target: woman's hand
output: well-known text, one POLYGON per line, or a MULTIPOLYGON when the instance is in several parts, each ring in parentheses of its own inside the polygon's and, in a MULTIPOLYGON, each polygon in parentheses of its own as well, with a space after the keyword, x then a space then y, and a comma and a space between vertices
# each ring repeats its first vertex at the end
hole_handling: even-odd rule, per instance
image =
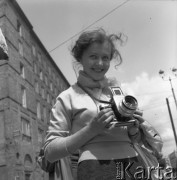
POLYGON ((133 116, 137 121, 138 119, 139 124, 142 124, 145 120, 142 116, 137 114, 133 114, 133 116))
POLYGON ((109 125, 112 120, 113 120, 114 116, 114 114, 111 108, 106 108, 102 110, 101 110, 95 118, 91 120, 89 124, 87 125, 90 127, 91 131, 97 134, 99 134, 103 132, 104 130, 105 132, 105 129, 109 128, 109 125))
POLYGON ((135 123, 133 125, 129 126, 128 125, 127 131, 128 129, 128 134, 131 136, 133 136, 137 134, 138 134, 139 130, 139 124, 138 120, 135 120, 135 123))
POLYGON ((128 134, 131 136, 137 135, 139 132, 139 128, 140 124, 141 124, 145 121, 143 117, 142 119, 142 116, 135 114, 132 116, 135 118, 135 122, 133 126, 128 126, 128 134))

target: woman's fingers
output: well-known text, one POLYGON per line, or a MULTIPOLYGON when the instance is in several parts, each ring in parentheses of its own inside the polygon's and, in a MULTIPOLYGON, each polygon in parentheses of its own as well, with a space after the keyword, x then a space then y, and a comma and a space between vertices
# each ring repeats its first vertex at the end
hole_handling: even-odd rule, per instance
POLYGON ((113 112, 111 108, 107 108, 102 110, 101 110, 98 115, 98 117, 102 118, 100 117, 104 116, 106 113, 110 113, 109 112, 113 114, 113 112))
POLYGON ((105 122, 105 126, 109 125, 112 120, 113 120, 113 115, 111 115, 103 122, 105 122))
POLYGON ((98 120, 98 122, 105 124, 103 125, 110 123, 108 122, 112 121, 113 117, 114 114, 112 110, 107 111, 103 112, 102 111, 101 116, 98 120), (102 113, 103 113, 103 114, 102 115, 102 113))
POLYGON ((113 114, 114 114, 112 110, 113 109, 107 108, 108 109, 101 110, 96 118, 95 117, 91 123, 95 125, 93 126, 98 128, 96 129, 100 129, 100 130, 105 128, 112 120, 113 118, 113 114))
POLYGON ((144 122, 145 121, 143 117, 139 115, 135 114, 134 113, 133 117, 138 120, 140 124, 144 122))

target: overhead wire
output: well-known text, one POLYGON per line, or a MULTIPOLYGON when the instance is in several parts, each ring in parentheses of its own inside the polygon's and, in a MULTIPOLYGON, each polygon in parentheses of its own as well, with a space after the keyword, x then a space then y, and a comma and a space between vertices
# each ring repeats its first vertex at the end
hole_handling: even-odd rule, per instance
POLYGON ((86 30, 100 21, 115 11, 127 3, 129 3, 127 2, 131 0, 127 0, 117 6, 113 9, 100 18, 95 21, 86 27, 82 30, 70 37, 58 45, 54 48, 47 52, 49 52, 50 53, 57 49, 58 48, 74 38, 75 37, 82 33, 82 32, 86 30))
MULTIPOLYGON (((88 29, 103 19, 118 9, 130 1, 131 0, 127 0, 117 6, 113 9, 100 18, 95 21, 86 27, 82 30, 78 32, 61 43, 54 48, 47 52, 51 53, 52 52, 66 43, 71 40, 75 37, 82 33, 84 31, 88 29)), ((162 104, 155 103, 153 104, 149 105, 151 106, 144 106, 147 107, 146 110, 159 106, 164 106, 165 104, 166 103, 162 104)), ((153 92, 155 93, 151 92, 153 93, 146 93, 146 95, 160 93, 165 93, 163 92, 153 92)), ((138 96, 143 96, 143 94, 139 95, 135 95, 138 96)))

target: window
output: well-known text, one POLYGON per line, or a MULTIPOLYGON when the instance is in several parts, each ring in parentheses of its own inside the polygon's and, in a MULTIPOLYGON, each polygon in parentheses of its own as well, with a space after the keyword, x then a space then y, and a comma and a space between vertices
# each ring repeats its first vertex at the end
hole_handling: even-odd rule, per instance
POLYGON ((54 83, 50 82, 50 90, 53 91, 53 84, 54 83))
POLYGON ((53 98, 52 98, 52 105, 53 107, 55 103, 55 99, 53 98))
POLYGON ((58 92, 56 86, 54 89, 55 96, 59 95, 57 94, 58 92))
POLYGON ((44 80, 45 78, 45 83, 47 87, 48 85, 48 80, 46 74, 44 80))
POLYGON ((29 173, 25 173, 25 180, 30 180, 31 178, 30 179, 31 174, 29 173))
POLYGON ((37 55, 37 57, 40 63, 42 62, 41 55, 39 52, 37 55))
POLYGON ((27 136, 30 137, 31 137, 30 123, 29 121, 22 117, 21 120, 21 124, 22 128, 21 126, 22 130, 22 134, 27 136))
POLYGON ((45 97, 45 91, 43 87, 41 87, 41 95, 44 100, 45 97))
POLYGON ((61 93, 59 89, 57 89, 57 95, 59 95, 61 93))
POLYGON ((57 86, 59 86, 60 82, 59 78, 57 78, 57 86))
POLYGON ((64 88, 63 87, 63 81, 60 81, 59 88, 61 92, 64 88))
POLYGON ((55 73, 53 73, 53 80, 55 80, 55 73))
POLYGON ((43 130, 39 128, 38 129, 38 141, 40 145, 42 145, 43 139, 43 130))
POLYGON ((49 120, 53 119, 52 118, 52 113, 50 109, 49 111, 49 120))
POLYGON ((19 40, 19 52, 22 57, 23 55, 23 46, 21 42, 19 40))
POLYGON ((38 93, 39 93, 39 85, 37 81, 35 83, 35 92, 38 93))
POLYGON ((17 21, 17 30, 20 36, 22 37, 22 27, 20 22, 19 21, 18 19, 17 21))
POLYGON ((47 107, 43 106, 43 117, 45 121, 47 117, 47 113, 46 115, 47 111, 46 113, 46 108, 47 107))
POLYGON ((47 65, 46 67, 46 61, 43 61, 44 70, 45 68, 46 70, 47 65))
POLYGON ((49 65, 48 67, 48 72, 50 76, 51 74, 51 69, 49 65))
POLYGON ((36 49, 34 45, 32 45, 32 53, 36 58, 36 49))
POLYGON ((15 176, 15 180, 20 180, 20 176, 15 176))
POLYGON ((27 107, 26 96, 26 88, 23 86, 21 86, 21 94, 22 102, 22 106, 26 108, 27 107))
POLYGON ((37 101, 37 118, 40 119, 41 119, 41 106, 39 101, 37 101))
POLYGON ((34 63, 34 73, 37 74, 37 65, 38 64, 34 63))
POLYGON ((43 73, 41 69, 40 72, 40 79, 43 80, 43 73))
POLYGON ((25 78, 25 75, 24 66, 20 61, 20 74, 22 78, 25 78))
POLYGON ((47 94, 47 103, 51 104, 50 103, 50 96, 48 92, 47 94))
POLYGON ((48 113, 47 122, 49 125, 51 118, 52 120, 52 114, 51 109, 48 109, 48 113))

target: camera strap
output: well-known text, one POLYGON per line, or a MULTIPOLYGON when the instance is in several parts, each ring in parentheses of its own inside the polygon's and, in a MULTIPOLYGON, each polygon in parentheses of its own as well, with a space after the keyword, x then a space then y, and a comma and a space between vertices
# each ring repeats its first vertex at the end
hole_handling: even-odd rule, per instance
POLYGON ((101 100, 95 97, 87 90, 78 82, 77 81, 77 85, 85 92, 93 99, 101 103, 108 104, 113 104, 111 102, 107 101, 101 100))

